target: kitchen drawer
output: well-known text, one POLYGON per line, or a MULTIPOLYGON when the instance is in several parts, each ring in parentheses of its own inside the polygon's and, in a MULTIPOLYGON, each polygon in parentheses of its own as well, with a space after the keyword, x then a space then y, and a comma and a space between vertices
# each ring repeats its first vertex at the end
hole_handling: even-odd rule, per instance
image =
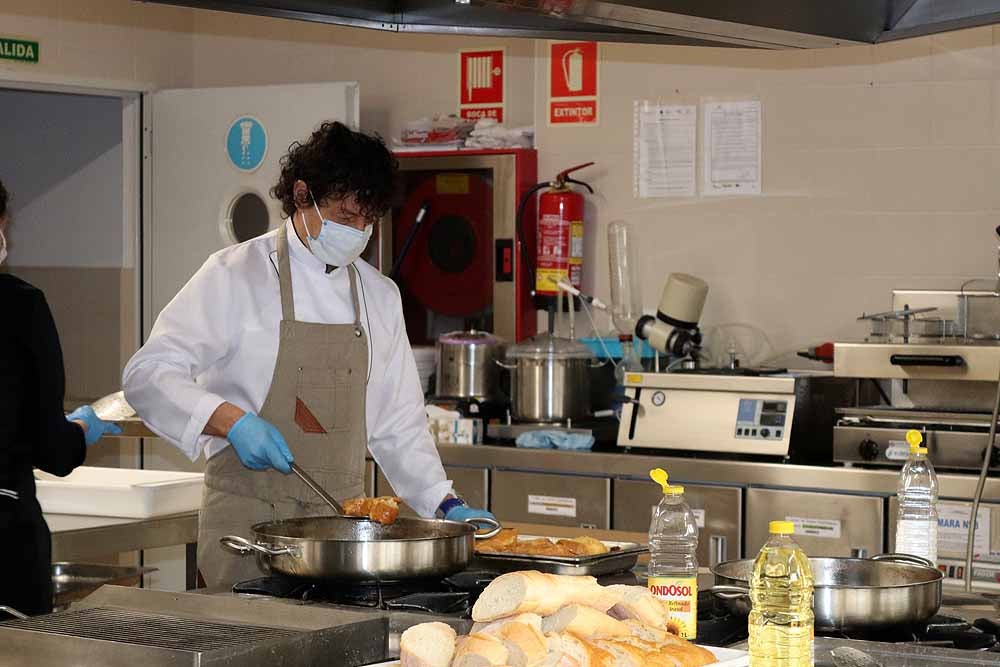
POLYGON ((882 539, 884 522, 883 497, 878 497, 751 488, 747 490, 746 523, 746 557, 753 558, 768 539, 768 523, 773 520, 793 520, 797 524, 794 539, 810 557, 833 556, 851 556, 851 549, 862 548, 870 555, 881 553, 883 549, 882 539))
MULTIPOLYGON (((454 466, 444 466, 447 477, 453 481, 455 490, 464 498, 470 507, 487 508, 486 501, 488 497, 488 479, 489 471, 485 468, 470 468, 454 466)), ((377 495, 394 495, 395 493, 381 469, 378 469, 375 487, 377 495)), ((405 503, 401 503, 400 516, 418 516, 415 512, 405 503)))
POLYGON ((500 521, 517 522, 610 529, 610 505, 611 479, 568 475, 518 472, 495 470, 492 475, 490 508, 500 521))
POLYGON ((374 461, 366 460, 364 479, 364 489, 365 495, 371 497, 375 495, 375 481, 376 469, 374 461))
MULTIPOLYGON (((742 521, 742 488, 699 485, 684 483, 685 499, 694 511, 699 521, 699 540, 697 556, 700 566, 711 566, 722 561, 739 558, 741 553, 742 521)), ((648 532, 653 506, 660 502, 663 495, 659 485, 646 481, 615 479, 613 485, 612 530, 648 532)))
MULTIPOLYGON (((938 507, 939 515, 938 553, 939 559, 964 560, 966 555, 965 551, 967 543, 967 522, 972 503, 963 501, 941 500, 938 507), (963 522, 955 528, 940 525, 941 523, 952 524, 957 520, 963 522)), ((981 517, 988 513, 989 521, 985 521, 977 527, 977 543, 980 538, 979 530, 986 530, 991 552, 1000 552, 1000 505, 981 503, 979 511, 981 517)), ((894 496, 889 498, 888 537, 888 550, 893 551, 895 547, 895 537, 898 509, 898 499, 894 496)))

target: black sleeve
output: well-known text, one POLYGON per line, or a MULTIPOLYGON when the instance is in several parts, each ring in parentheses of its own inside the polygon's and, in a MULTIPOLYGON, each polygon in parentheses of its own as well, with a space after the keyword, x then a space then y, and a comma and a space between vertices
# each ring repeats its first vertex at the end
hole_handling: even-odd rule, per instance
POLYGON ((29 367, 33 369, 37 383, 37 396, 25 398, 35 401, 37 420, 37 436, 32 445, 32 462, 35 467, 55 475, 64 476, 83 463, 87 451, 82 427, 66 420, 63 405, 65 389, 65 379, 62 353, 57 331, 49 308, 43 294, 36 290, 29 311, 29 321, 26 330, 30 338, 26 342, 31 357, 29 367))

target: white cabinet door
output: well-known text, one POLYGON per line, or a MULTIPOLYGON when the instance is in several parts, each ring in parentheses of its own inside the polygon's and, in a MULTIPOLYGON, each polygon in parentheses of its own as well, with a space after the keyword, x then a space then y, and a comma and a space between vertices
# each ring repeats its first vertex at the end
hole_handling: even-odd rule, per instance
MULTIPOLYGON (((146 148, 144 166, 148 171, 144 178, 145 207, 143 244, 144 256, 144 335, 148 334, 155 317, 211 253, 236 242, 228 226, 234 203, 245 193, 254 193, 266 204, 266 212, 260 206, 257 220, 267 216, 267 227, 272 229, 281 223, 280 204, 268 195, 279 174, 279 160, 293 142, 303 140, 324 120, 338 120, 357 129, 359 112, 359 84, 352 82, 293 85, 164 90, 145 97, 146 148)), ((242 201, 253 215, 253 198, 242 201)))

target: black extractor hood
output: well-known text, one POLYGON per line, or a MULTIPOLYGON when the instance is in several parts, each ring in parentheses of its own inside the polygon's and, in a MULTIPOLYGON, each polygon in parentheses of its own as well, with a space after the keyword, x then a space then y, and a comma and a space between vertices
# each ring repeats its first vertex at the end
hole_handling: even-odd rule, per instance
POLYGON ((151 2, 345 25, 386 31, 557 39, 571 39, 713 46, 737 46, 759 48, 818 48, 882 42, 1000 22, 1000 0, 143 0, 151 2))

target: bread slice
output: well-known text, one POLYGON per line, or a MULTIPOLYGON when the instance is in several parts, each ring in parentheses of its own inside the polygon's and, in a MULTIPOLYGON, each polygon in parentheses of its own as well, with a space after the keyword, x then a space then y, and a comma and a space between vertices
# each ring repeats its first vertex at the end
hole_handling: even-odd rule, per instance
POLYGON ((472 610, 472 619, 481 623, 521 613, 536 613, 544 616, 551 614, 568 604, 583 604, 604 611, 621 600, 620 594, 599 585, 592 576, 564 576, 544 574, 536 571, 521 571, 504 574, 493 580, 480 595, 472 610))
POLYGON ((456 631, 448 625, 440 622, 430 622, 412 626, 403 632, 400 639, 400 667, 449 667, 455 652, 456 631))
POLYGON ((561 651, 564 656, 575 662, 581 667, 616 667, 614 656, 610 653, 597 645, 568 633, 553 633, 548 635, 550 650, 561 651))
POLYGON ((500 629, 499 636, 508 652, 508 662, 513 667, 539 667, 543 665, 548 655, 548 642, 546 638, 536 627, 523 623, 513 622, 505 625, 500 629))
POLYGON ((567 632, 582 638, 628 636, 632 633, 625 624, 605 613, 584 605, 575 604, 564 607, 555 613, 546 617, 542 621, 542 632, 547 633, 554 633, 567 632))
POLYGON ((509 623, 521 623, 529 625, 540 631, 542 628, 542 617, 534 613, 524 613, 513 616, 505 617, 494 621, 486 622, 477 622, 473 624, 470 634, 477 633, 490 634, 496 636, 500 636, 500 630, 509 623))
POLYGON ((612 665, 615 667, 647 667, 645 652, 640 648, 631 645, 616 639, 594 639, 593 644, 600 649, 612 657, 612 665))
POLYGON ((618 595, 618 602, 611 607, 609 613, 620 620, 633 619, 655 628, 666 628, 667 615, 661 601, 645 588, 640 586, 613 585, 606 587, 618 595))
POLYGON ((456 645, 452 667, 481 667, 498 666, 508 664, 508 650, 500 639, 491 635, 477 633, 460 638, 456 645))
POLYGON ((646 625, 635 619, 627 619, 622 622, 629 631, 631 636, 644 641, 659 645, 672 645, 687 644, 686 640, 664 629, 646 625))

